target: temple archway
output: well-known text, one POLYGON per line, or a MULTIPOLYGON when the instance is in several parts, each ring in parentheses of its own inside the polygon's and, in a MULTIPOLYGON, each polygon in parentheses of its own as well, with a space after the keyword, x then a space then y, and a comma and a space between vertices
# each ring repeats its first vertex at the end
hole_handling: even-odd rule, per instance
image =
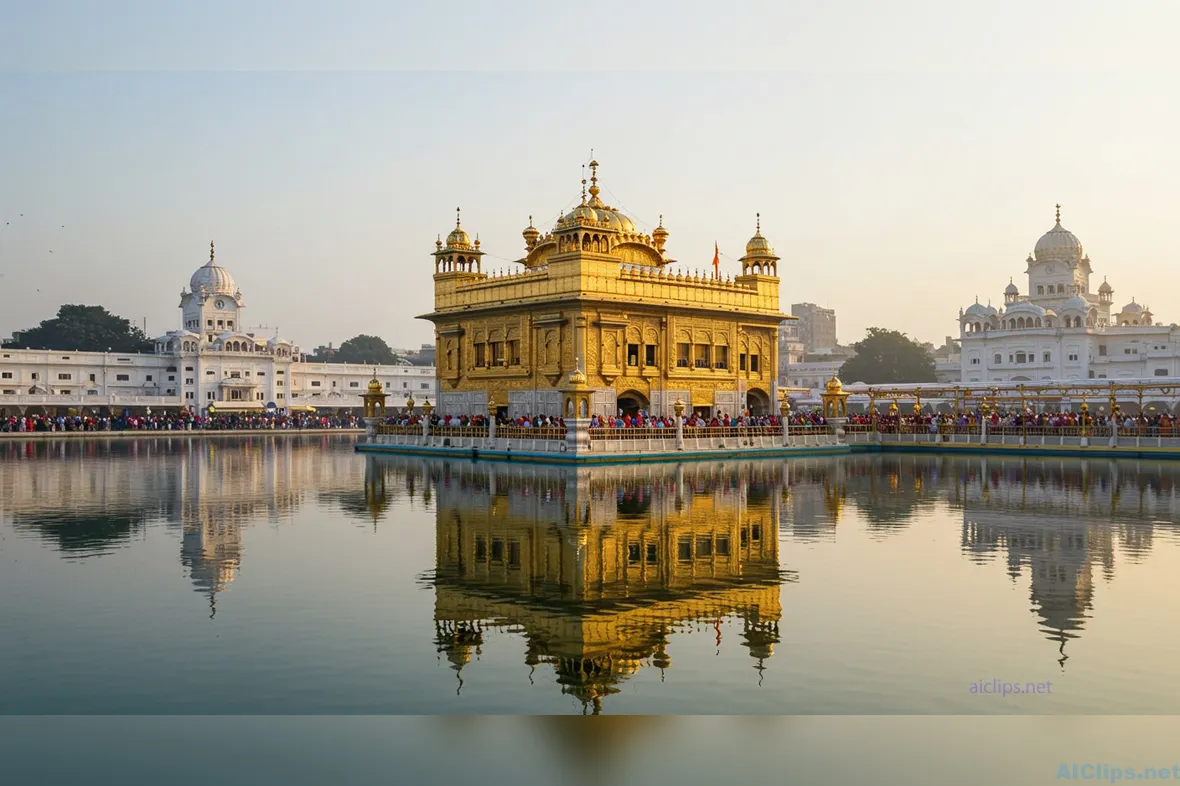
POLYGON ((617 408, 624 415, 636 415, 640 410, 649 411, 649 401, 647 397, 638 391, 632 390, 628 390, 617 397, 617 408))
POLYGON ((770 399, 768 393, 756 388, 752 388, 747 391, 746 400, 747 408, 752 416, 760 416, 769 414, 770 410, 770 399))

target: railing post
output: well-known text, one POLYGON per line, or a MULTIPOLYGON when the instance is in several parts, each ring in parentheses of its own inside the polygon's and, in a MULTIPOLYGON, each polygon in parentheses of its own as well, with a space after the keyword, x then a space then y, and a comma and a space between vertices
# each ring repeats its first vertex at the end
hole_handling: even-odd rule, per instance
POLYGON ((494 443, 496 436, 496 406, 493 399, 489 396, 487 408, 488 410, 488 437, 489 443, 494 443))
POLYGON ((676 450, 683 450, 684 429, 683 416, 685 406, 678 396, 673 408, 676 421, 676 425, 675 444, 676 450))
POLYGON ((790 405, 785 395, 780 405, 780 412, 782 431, 782 447, 789 447, 789 419, 790 405))

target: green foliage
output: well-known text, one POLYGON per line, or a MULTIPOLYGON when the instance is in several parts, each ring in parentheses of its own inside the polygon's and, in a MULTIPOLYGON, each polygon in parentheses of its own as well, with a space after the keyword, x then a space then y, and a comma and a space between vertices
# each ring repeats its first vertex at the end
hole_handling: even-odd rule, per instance
POLYGON ((390 365, 396 363, 396 356, 384 340, 376 336, 362 334, 343 342, 332 358, 330 362, 390 365))
POLYGON ((55 318, 42 321, 39 326, 22 332, 10 345, 14 348, 39 349, 67 351, 84 351, 149 352, 153 349, 151 340, 128 320, 111 313, 101 306, 71 305, 62 305, 55 318))
POLYGON ((841 365, 838 375, 844 383, 862 382, 867 384, 936 382, 935 361, 921 345, 900 332, 881 328, 869 328, 864 339, 852 346, 858 354, 841 365))

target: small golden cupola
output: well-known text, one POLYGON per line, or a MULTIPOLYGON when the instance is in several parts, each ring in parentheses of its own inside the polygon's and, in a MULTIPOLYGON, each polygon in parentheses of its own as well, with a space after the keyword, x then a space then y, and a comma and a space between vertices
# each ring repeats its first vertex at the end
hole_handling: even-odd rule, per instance
POLYGON ((461 226, 460 208, 456 208, 456 226, 448 235, 444 246, 442 240, 436 240, 436 249, 431 255, 435 257, 436 275, 456 273, 481 274, 481 257, 485 254, 480 249, 480 242, 477 237, 473 244, 469 235, 461 226))
POLYGON ((738 261, 742 264, 742 276, 756 275, 777 276, 777 263, 780 259, 775 253, 768 240, 760 232, 760 212, 756 216, 756 232, 746 245, 746 254, 738 261))
POLYGON ((530 252, 536 247, 542 234, 533 226, 533 217, 529 215, 529 225, 522 233, 526 246, 526 250, 530 252))
POLYGON ((659 218, 659 224, 652 233, 652 244, 661 254, 665 253, 665 247, 669 232, 662 226, 662 213, 659 218))

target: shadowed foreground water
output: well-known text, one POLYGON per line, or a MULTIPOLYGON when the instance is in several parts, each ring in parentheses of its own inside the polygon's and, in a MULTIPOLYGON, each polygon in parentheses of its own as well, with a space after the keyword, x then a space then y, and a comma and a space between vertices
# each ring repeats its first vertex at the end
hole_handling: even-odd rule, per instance
POLYGON ((542 713, 671 714, 944 714, 1173 713, 1180 704, 1180 666, 1176 662, 1178 465, 1143 462, 882 456, 578 469, 358 456, 349 436, 0 444, 0 714, 357 714, 542 713), (982 690, 1005 683, 1043 686, 1032 694, 1004 696, 982 690))

